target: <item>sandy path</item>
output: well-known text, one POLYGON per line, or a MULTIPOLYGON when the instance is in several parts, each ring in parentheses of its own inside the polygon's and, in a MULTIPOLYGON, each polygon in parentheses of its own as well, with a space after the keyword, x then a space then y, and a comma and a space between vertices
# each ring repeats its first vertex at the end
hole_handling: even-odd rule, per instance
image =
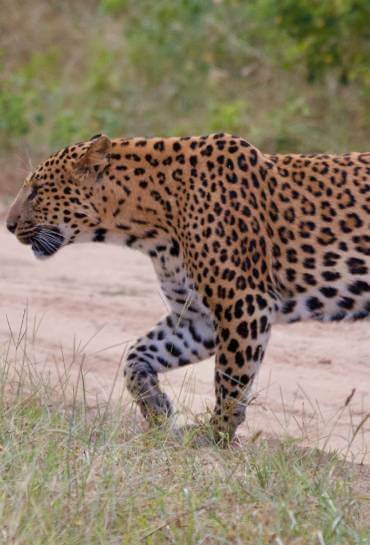
MULTIPOLYGON (((166 311, 149 260, 135 252, 114 247, 91 245, 68 247, 49 261, 39 262, 34 259, 29 248, 23 247, 0 227, 0 279, 1 301, 0 324, 0 348, 4 351, 9 341, 9 323, 15 338, 20 329, 25 307, 28 315, 28 353, 36 368, 55 376, 61 370, 63 357, 68 366, 72 360, 71 377, 77 377, 82 357, 87 375, 88 396, 91 404, 97 396, 108 396, 126 343, 153 325, 166 311)), ((289 433, 304 439, 305 443, 334 448, 345 454, 356 427, 370 410, 370 321, 353 324, 296 324, 292 326, 275 326, 267 355, 255 388, 256 399, 249 411, 248 423, 243 426, 242 434, 250 434, 258 430, 275 434, 289 433), (344 402, 354 388, 355 392, 350 404, 343 410, 344 402)), ((196 412, 212 405, 213 389, 213 361, 208 361, 166 375, 161 382, 172 398, 196 412)), ((359 461, 370 461, 370 418, 356 436, 350 448, 349 457, 359 461)), ((15 352, 13 344, 9 358, 14 360, 15 352)))

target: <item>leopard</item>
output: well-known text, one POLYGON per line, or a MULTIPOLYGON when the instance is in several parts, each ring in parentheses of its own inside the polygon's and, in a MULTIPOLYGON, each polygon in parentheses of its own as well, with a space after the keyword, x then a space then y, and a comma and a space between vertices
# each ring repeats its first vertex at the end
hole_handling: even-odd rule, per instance
POLYGON ((265 154, 242 137, 223 133, 202 136, 110 138, 103 133, 61 149, 39 165, 25 180, 8 213, 7 228, 21 243, 29 245, 37 259, 48 258, 67 245, 84 242, 109 243, 139 251, 150 257, 170 312, 131 346, 126 359, 124 374, 127 388, 148 422, 166 421, 174 412, 170 399, 160 386, 160 374, 215 356, 215 405, 209 421, 215 441, 231 441, 238 427, 245 419, 253 384, 264 357, 273 325, 308 320, 325 322, 368 319, 370 315, 370 153, 356 152, 341 154, 265 154))

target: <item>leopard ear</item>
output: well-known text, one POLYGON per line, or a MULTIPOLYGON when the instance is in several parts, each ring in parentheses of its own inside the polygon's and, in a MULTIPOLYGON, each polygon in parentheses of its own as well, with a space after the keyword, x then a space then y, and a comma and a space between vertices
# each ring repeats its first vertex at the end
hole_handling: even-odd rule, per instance
POLYGON ((75 164, 76 173, 81 176, 94 173, 98 176, 102 172, 109 161, 109 155, 112 145, 111 141, 108 136, 99 134, 93 137, 87 142, 87 145, 84 151, 75 164))

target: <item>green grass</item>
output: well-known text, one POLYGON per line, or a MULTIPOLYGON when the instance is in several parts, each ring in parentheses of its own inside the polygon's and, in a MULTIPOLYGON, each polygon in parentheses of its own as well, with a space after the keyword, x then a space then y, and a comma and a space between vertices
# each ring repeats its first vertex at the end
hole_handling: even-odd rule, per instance
POLYGON ((146 431, 142 421, 119 404, 114 405, 108 400, 92 409, 87 408, 84 376, 81 370, 78 384, 68 384, 68 372, 60 380, 59 391, 28 362, 20 348, 24 340, 12 338, 20 356, 15 366, 4 355, 0 384, 0 543, 21 545, 122 544, 261 544, 331 545, 370 544, 369 489, 358 486, 358 469, 333 455, 314 449, 303 449, 292 439, 273 440, 256 436, 238 448, 193 447, 192 432, 185 432, 181 438, 170 429, 146 431))

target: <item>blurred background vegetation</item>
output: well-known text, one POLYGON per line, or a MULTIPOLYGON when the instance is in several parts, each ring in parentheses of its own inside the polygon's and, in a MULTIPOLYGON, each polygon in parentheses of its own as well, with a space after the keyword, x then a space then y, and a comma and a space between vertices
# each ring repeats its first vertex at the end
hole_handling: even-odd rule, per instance
POLYGON ((337 151, 370 149, 370 1, 363 0, 86 0, 82 2, 51 0, 0 0, 0 161, 8 169, 10 156, 17 160, 29 156, 35 160, 55 149, 103 131, 111 135, 140 135, 201 134, 222 130, 242 135, 265 151, 337 151))

